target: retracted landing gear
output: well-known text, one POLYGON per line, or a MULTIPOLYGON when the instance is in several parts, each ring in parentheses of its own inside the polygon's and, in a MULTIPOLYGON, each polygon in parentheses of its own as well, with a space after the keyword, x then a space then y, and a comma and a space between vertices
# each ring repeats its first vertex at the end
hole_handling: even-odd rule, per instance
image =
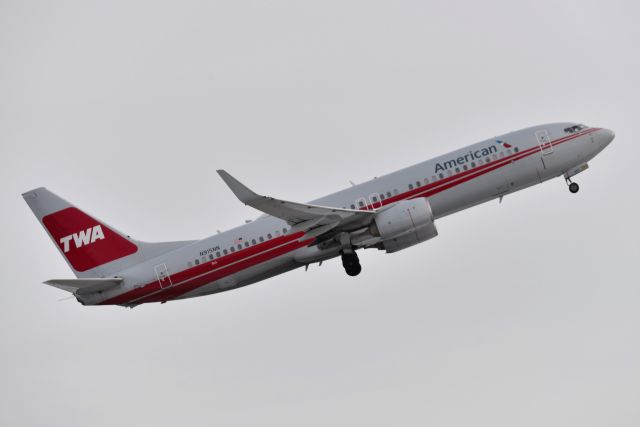
POLYGON ((572 182, 570 178, 565 178, 566 181, 569 187, 569 191, 574 194, 578 192, 579 190, 579 186, 577 183, 573 182, 572 182))
POLYGON ((357 255, 355 252, 347 253, 342 252, 342 259, 343 267, 345 268, 345 272, 350 276, 356 276, 360 273, 362 269, 357 255))

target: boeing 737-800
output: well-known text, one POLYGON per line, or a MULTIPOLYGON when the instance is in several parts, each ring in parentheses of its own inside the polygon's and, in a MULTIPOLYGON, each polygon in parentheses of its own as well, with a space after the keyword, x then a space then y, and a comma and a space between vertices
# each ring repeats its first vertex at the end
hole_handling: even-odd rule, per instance
POLYGON ((70 292, 84 305, 119 305, 131 307, 144 303, 169 301, 206 295, 242 287, 291 270, 340 256, 346 273, 351 276, 359 275, 361 268, 356 250, 366 248, 375 248, 393 253, 433 238, 438 234, 435 223, 439 218, 562 175, 573 194, 580 188, 570 178, 588 168, 587 164, 615 138, 611 130, 572 123, 556 123, 532 127, 492 138, 329 195, 305 204, 258 195, 222 169, 217 172, 240 201, 265 213, 256 220, 235 228, 198 241, 148 243, 135 240, 91 216, 44 188, 37 188, 22 195, 65 259, 77 278, 49 280, 45 283, 70 292))

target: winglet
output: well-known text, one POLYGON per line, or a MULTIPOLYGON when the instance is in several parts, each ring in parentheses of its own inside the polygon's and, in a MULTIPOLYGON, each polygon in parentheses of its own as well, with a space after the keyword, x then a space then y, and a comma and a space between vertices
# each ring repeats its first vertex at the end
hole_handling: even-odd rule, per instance
POLYGON ((256 200, 261 198, 261 196, 255 193, 224 170, 217 170, 217 172, 223 180, 240 201, 247 205, 256 200))

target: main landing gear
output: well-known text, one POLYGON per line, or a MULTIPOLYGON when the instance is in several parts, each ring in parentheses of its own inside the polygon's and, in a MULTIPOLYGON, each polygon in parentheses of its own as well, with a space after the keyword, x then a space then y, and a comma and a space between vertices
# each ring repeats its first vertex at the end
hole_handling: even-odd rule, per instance
POLYGON ((578 192, 579 190, 579 186, 577 183, 573 182, 572 182, 570 178, 566 178, 566 181, 569 187, 569 191, 574 194, 578 192))
POLYGON ((355 252, 348 253, 342 252, 342 259, 343 267, 345 268, 345 272, 350 276, 357 276, 361 272, 362 268, 359 262, 359 258, 355 252))

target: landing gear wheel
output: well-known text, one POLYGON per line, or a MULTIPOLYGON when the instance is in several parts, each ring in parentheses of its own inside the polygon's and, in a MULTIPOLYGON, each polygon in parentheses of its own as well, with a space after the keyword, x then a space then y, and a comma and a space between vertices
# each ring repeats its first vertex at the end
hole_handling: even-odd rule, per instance
POLYGON ((579 186, 577 183, 573 182, 569 184, 569 190, 570 192, 575 194, 576 193, 579 191, 579 186))
POLYGON ((345 268, 345 272, 350 276, 357 276, 362 270, 358 257, 356 253, 350 254, 342 254, 342 259, 343 267, 345 268))

